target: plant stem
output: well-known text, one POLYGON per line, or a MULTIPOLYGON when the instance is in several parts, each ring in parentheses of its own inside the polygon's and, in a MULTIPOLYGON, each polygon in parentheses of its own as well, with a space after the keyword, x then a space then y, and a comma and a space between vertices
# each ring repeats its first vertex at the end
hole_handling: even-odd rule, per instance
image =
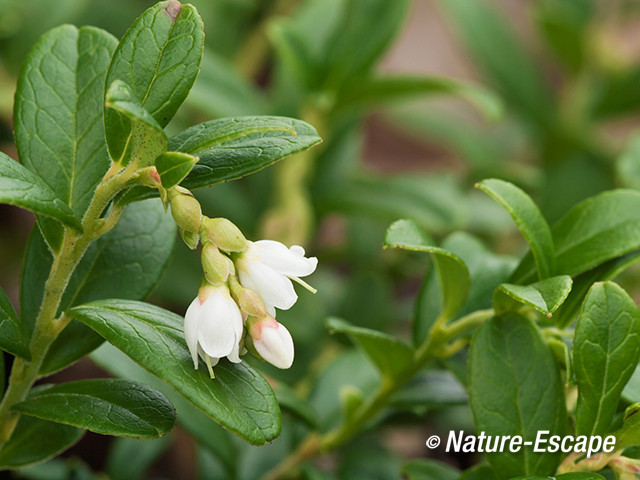
POLYGON ((366 423, 378 415, 387 404, 390 396, 408 381, 429 362, 437 358, 442 358, 449 353, 448 342, 453 341, 453 346, 457 346, 456 340, 458 336, 465 333, 486 321, 494 315, 494 311, 490 309, 477 311, 463 317, 452 323, 447 325, 448 319, 443 316, 439 317, 434 324, 427 339, 421 347, 416 350, 414 362, 398 376, 392 378, 384 377, 376 394, 361 405, 349 419, 337 428, 321 436, 315 432, 310 434, 297 449, 263 477, 263 480, 275 480, 289 476, 294 469, 302 462, 322 452, 328 452, 344 444, 358 433, 366 423))
POLYGON ((50 346, 70 320, 62 314, 58 319, 57 315, 61 300, 72 274, 90 244, 99 236, 107 232, 105 226, 112 227, 115 222, 106 223, 101 215, 115 195, 121 190, 132 177, 132 172, 114 166, 106 173, 98 187, 82 221, 83 232, 79 233, 66 226, 60 251, 53 256, 53 262, 45 285, 43 298, 30 343, 31 361, 16 357, 13 364, 7 389, 0 405, 0 447, 9 440, 16 426, 20 414, 11 410, 13 406, 25 399, 32 386, 38 378, 41 367, 50 346))

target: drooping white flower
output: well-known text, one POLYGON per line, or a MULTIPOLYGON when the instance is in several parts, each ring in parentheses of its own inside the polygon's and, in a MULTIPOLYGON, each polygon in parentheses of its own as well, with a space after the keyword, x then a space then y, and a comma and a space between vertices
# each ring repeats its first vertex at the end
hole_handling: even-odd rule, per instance
POLYGON ((273 317, 268 316, 252 322, 248 330, 256 350, 264 360, 281 369, 287 369, 292 365, 294 357, 294 347, 292 338, 288 330, 281 324, 276 321, 273 317))
POLYGON ((232 363, 239 363, 239 344, 243 334, 243 321, 241 312, 232 298, 226 285, 217 286, 207 285, 200 289, 199 294, 190 305, 186 311, 184 325, 185 339, 196 369, 198 368, 198 355, 202 356, 206 363, 210 373, 213 379, 213 372, 212 367, 216 365, 220 358, 227 357, 232 363))
POLYGON ((285 310, 294 305, 297 299, 291 280, 295 281, 311 291, 316 291, 299 278, 309 275, 315 271, 318 259, 314 257, 306 258, 304 249, 298 245, 288 248, 280 242, 269 240, 262 240, 255 242, 250 242, 247 251, 238 256, 236 264, 240 281, 243 286, 257 293, 263 300, 270 315, 275 316, 275 307, 285 310))

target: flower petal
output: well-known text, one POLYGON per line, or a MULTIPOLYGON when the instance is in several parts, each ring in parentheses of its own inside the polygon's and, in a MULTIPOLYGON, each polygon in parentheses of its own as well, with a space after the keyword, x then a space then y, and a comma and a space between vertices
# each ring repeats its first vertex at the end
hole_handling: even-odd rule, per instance
POLYGON ((201 303, 197 297, 196 297, 186 311, 184 321, 184 333, 186 342, 194 363, 194 368, 198 369, 198 326, 201 316, 203 313, 203 308, 201 303))
POLYGON ((296 244, 289 249, 283 244, 279 242, 271 240, 260 240, 250 245, 250 254, 255 254, 262 262, 276 271, 287 276, 304 277, 314 272, 317 266, 318 261, 316 257, 306 258, 304 249, 296 244))
POLYGON ((247 261, 243 268, 238 269, 241 284, 246 288, 252 290, 262 298, 268 309, 270 305, 284 310, 288 309, 296 303, 297 295, 290 280, 270 267, 260 262, 251 262, 247 261))
POLYGON ((263 359, 275 366, 282 369, 287 369, 292 365, 294 357, 294 347, 292 338, 289 332, 283 325, 273 321, 274 326, 270 323, 262 327, 260 331, 260 338, 254 341, 254 346, 263 359))
POLYGON ((229 294, 227 286, 217 287, 204 303, 205 311, 203 317, 198 326, 198 341, 204 352, 211 357, 215 357, 219 358, 224 357, 231 353, 239 340, 238 333, 238 324, 241 333, 242 329, 242 317, 239 309, 229 294))

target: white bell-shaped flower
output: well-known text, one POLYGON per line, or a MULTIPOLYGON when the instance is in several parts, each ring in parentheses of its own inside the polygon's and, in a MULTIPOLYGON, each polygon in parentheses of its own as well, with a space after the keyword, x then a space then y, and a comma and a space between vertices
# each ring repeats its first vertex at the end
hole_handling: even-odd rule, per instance
POLYGON ((253 322, 249 328, 249 333, 252 338, 255 349, 264 360, 281 369, 287 369, 292 365, 294 357, 294 347, 292 338, 288 330, 281 324, 276 321, 273 317, 268 316, 253 322))
POLYGON ((226 285, 217 286, 207 285, 200 288, 199 294, 189 306, 185 315, 184 327, 185 339, 196 369, 198 368, 198 355, 202 356, 208 366, 211 377, 213 378, 213 372, 212 367, 216 365, 220 358, 227 357, 232 363, 240 363, 239 346, 243 333, 243 318, 238 306, 232 298, 226 285))
POLYGON ((280 242, 269 240, 262 240, 255 242, 250 242, 247 251, 238 256, 236 264, 240 281, 243 286, 257 293, 263 300, 270 315, 275 316, 275 308, 286 310, 295 304, 297 297, 291 281, 295 281, 311 291, 316 291, 299 278, 309 275, 315 271, 317 264, 317 257, 306 258, 304 249, 298 245, 288 248, 280 242))

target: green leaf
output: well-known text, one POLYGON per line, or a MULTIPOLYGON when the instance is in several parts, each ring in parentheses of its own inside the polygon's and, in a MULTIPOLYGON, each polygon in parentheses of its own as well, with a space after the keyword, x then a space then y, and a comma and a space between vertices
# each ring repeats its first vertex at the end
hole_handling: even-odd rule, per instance
POLYGON ((555 268, 555 254, 554 243, 550 228, 533 200, 523 191, 511 183, 496 179, 487 179, 475 185, 488 194, 501 204, 512 217, 523 235, 529 244, 534 257, 539 279, 545 279, 553 275, 555 268))
POLYGON ((418 95, 452 95, 457 96, 469 102, 488 118, 494 120, 498 119, 502 116, 504 107, 501 101, 496 95, 484 88, 472 84, 464 83, 445 77, 391 76, 366 79, 342 91, 337 103, 339 109, 359 109, 418 95))
POLYGON ((509 27, 506 20, 485 0, 446 0, 439 3, 451 19, 476 63, 487 75, 509 104, 526 118, 534 122, 542 129, 553 129, 552 118, 554 114, 553 96, 540 73, 540 70, 522 46, 514 32, 509 27))
MULTIPOLYGON (((111 86, 117 79, 130 86, 133 95, 161 128, 167 125, 190 90, 198 73, 203 51, 203 24, 194 6, 190 5, 181 5, 177 0, 168 0, 157 4, 145 11, 128 30, 120 42, 114 54, 107 74, 106 85, 111 86)), ((118 160, 124 151, 128 150, 127 144, 130 138, 135 138, 136 133, 129 119, 120 113, 105 106, 105 133, 109 152, 114 160, 118 160)))
MULTIPOLYGON (((576 205, 552 227, 553 240, 556 248, 556 273, 574 276, 592 269, 610 260, 640 249, 640 192, 629 190, 614 190, 599 194, 576 205)), ((534 263, 531 255, 527 254, 511 278, 516 283, 527 283, 535 277, 534 263)))
POLYGON ((400 375, 413 365, 414 356, 413 350, 404 343, 393 337, 378 331, 354 326, 342 320, 335 318, 331 318, 326 321, 326 325, 331 334, 336 332, 346 334, 354 343, 362 349, 385 377, 390 378, 395 378, 400 375))
POLYGON ((286 156, 305 150, 321 141, 314 128, 308 124, 299 120, 283 117, 265 116, 261 117, 237 117, 208 121, 187 129, 170 140, 170 150, 198 156, 200 159, 184 182, 186 188, 199 188, 230 180, 237 179, 266 167, 286 156))
POLYGON ((434 460, 428 460, 420 459, 418 460, 413 460, 406 463, 402 466, 401 472, 406 480, 457 480, 460 476, 460 472, 456 469, 444 463, 434 460))
MULTIPOLYGON (((75 270, 62 298, 59 313, 74 305, 106 297, 117 297, 141 300, 145 298, 156 284, 170 257, 176 237, 176 227, 170 216, 165 215, 159 200, 150 200, 127 207, 115 228, 92 244, 75 270)), ((21 282, 21 316, 27 338, 31 338, 35 322, 42 301, 47 274, 52 261, 51 255, 38 232, 34 231, 28 244, 21 282)), ((102 343, 102 338, 80 322, 72 321, 53 343, 42 366, 41 373, 52 373, 81 358, 102 343)))
POLYGON ((572 323, 581 308, 588 291, 595 282, 600 281, 612 280, 619 274, 631 265, 637 262, 640 258, 640 251, 636 251, 608 261, 597 267, 586 272, 580 274, 574 278, 572 289, 568 297, 558 310, 556 316, 556 322, 561 328, 565 328, 572 323))
MULTIPOLYGON (((14 115, 16 143, 21 163, 40 177, 51 189, 57 198, 71 208, 77 219, 82 217, 92 198, 95 188, 109 167, 109 161, 104 142, 104 133, 102 125, 103 108, 102 103, 106 72, 117 42, 115 38, 106 32, 92 27, 77 28, 65 24, 44 34, 31 51, 24 64, 19 78, 16 94, 14 115)), ((61 238, 61 227, 46 217, 38 217, 38 223, 51 247, 57 252, 61 238)))
MULTIPOLYGON (((464 262, 468 269, 470 277, 470 287, 466 302, 456 315, 458 317, 480 310, 491 308, 491 301, 492 293, 498 285, 506 281, 517 261, 513 258, 494 254, 478 239, 464 232, 454 232, 443 241, 442 247, 456 255, 464 262)), ((441 310, 441 288, 436 277, 436 272, 429 271, 425 276, 415 307, 414 336, 414 344, 419 345, 426 339, 441 310)))
POLYGON ((189 402, 173 388, 140 366, 111 344, 106 343, 90 354, 91 360, 106 371, 116 376, 152 386, 167 396, 176 409, 176 417, 181 426, 203 447, 209 449, 217 458, 221 459, 228 471, 226 476, 233 477, 237 454, 231 433, 221 427, 202 411, 189 402))
POLYGON ((40 177, 6 155, 0 151, 0 203, 12 204, 26 209, 38 214, 49 216, 81 232, 82 228, 80 221, 74 215, 70 208, 60 200, 47 184, 40 177))
POLYGON ((444 249, 432 246, 432 241, 420 227, 412 221, 407 219, 394 222, 388 229, 384 242, 384 248, 400 248, 413 251, 427 252, 431 255, 436 268, 442 289, 442 315, 450 319, 464 305, 469 288, 470 282, 469 274, 466 266, 459 257, 444 249))
POLYGON ((494 294, 494 308, 498 314, 510 309, 513 302, 526 305, 549 317, 560 307, 570 293, 572 285, 572 280, 570 276, 564 275, 552 277, 526 286, 505 283, 500 285, 494 294))
POLYGON ((120 80, 115 80, 110 86, 105 95, 105 104, 106 112, 113 111, 118 112, 121 127, 129 133, 126 137, 118 137, 114 139, 107 138, 109 153, 114 162, 121 163, 124 167, 132 161, 143 167, 153 164, 153 162, 159 155, 167 150, 168 140, 162 128, 146 109, 142 106, 129 85, 120 80))
POLYGON ((623 419, 623 426, 613 434, 616 436, 616 449, 623 449, 634 446, 640 445, 640 414, 640 403, 635 403, 628 406, 625 411, 623 419))
POLYGON ((185 342, 182 326, 182 317, 157 307, 140 302, 120 300, 104 300, 76 307, 67 312, 72 317, 83 322, 148 370, 168 383, 195 405, 224 426, 254 444, 262 444, 275 438, 280 430, 280 412, 273 392, 266 381, 244 363, 238 364, 221 363, 215 368, 216 376, 215 380, 210 379, 205 369, 193 370, 193 363, 185 342))
POLYGON ((391 402, 393 406, 406 408, 421 407, 431 408, 456 405, 465 405, 468 400, 468 395, 463 385, 455 377, 452 373, 446 370, 428 370, 420 373, 412 378, 407 384, 396 391, 391 397, 391 402))
POLYGON ((57 455, 75 444, 82 436, 85 431, 73 427, 43 420, 28 416, 21 416, 16 427, 9 441, 0 448, 0 470, 30 465, 44 461, 57 455))
POLYGON ((608 433, 617 408, 620 396, 640 359, 640 314, 634 302, 623 289, 611 282, 600 282, 593 285, 586 297, 577 323, 574 340, 573 355, 574 370, 578 387, 578 402, 576 412, 576 428, 579 435, 602 435, 608 433))
POLYGON ((167 189, 171 188, 179 184, 189 173, 199 159, 198 157, 180 152, 167 152, 160 155, 155 161, 155 165, 161 179, 162 186, 167 189))
POLYGON ((9 299, 3 290, 0 287, 0 349, 28 360, 31 360, 29 345, 25 337, 22 324, 14 310, 9 299))
MULTIPOLYGON (((477 430, 491 436, 518 435, 525 441, 535 442, 538 431, 547 430, 551 435, 564 433, 567 421, 563 385, 553 356, 536 325, 527 318, 512 314, 492 318, 480 327, 473 339, 469 354, 469 389, 470 403, 477 430)), ((518 475, 547 475, 554 472, 560 458, 558 454, 533 452, 533 447, 523 446, 519 452, 513 453, 507 450, 497 453, 486 453, 487 459, 502 480, 518 475)))
POLYGON ((91 379, 55 385, 37 390, 26 400, 14 406, 13 410, 35 417, 77 427, 105 435, 122 436, 138 438, 156 438, 166 433, 173 427, 175 420, 175 410, 166 397, 156 390, 143 384, 118 379, 91 379))

